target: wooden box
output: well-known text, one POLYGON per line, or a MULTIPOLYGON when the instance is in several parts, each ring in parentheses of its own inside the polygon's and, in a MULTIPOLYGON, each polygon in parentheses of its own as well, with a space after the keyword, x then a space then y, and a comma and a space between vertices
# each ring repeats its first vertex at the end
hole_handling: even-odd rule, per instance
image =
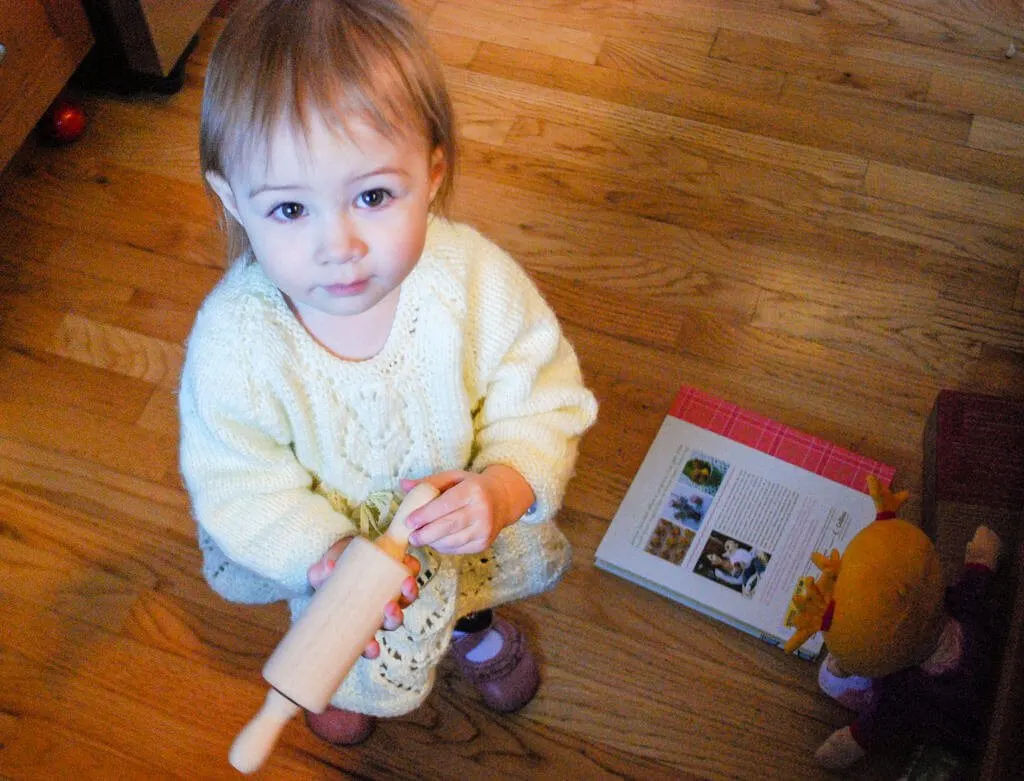
POLYGON ((185 52, 191 40, 216 4, 217 0, 86 0, 100 46, 116 49, 128 70, 156 77, 167 77, 185 52))
POLYGON ((87 18, 80 3, 67 0, 0 0, 0 121, 0 169, 5 166, 73 73, 88 51, 93 42, 87 18))

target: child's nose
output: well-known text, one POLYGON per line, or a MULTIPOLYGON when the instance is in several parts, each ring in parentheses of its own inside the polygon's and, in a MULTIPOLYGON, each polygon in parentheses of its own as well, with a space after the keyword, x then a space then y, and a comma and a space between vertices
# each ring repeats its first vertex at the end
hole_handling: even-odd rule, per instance
POLYGON ((361 235, 357 221, 344 211, 329 222, 326 228, 321 255, 322 263, 345 263, 357 260, 366 254, 367 246, 361 235))

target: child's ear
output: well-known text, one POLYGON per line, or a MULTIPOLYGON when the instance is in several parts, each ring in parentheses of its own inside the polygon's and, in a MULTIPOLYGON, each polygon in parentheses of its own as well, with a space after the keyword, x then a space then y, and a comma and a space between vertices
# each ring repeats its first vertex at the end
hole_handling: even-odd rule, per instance
POLYGON ((431 154, 429 175, 430 183, 430 201, 433 201, 443 181, 447 166, 446 159, 442 148, 439 146, 434 148, 431 154))
POLYGON ((212 171, 206 173, 205 177, 208 184, 218 197, 222 204, 224 209, 233 217, 235 221, 241 224, 237 203, 230 185, 224 177, 212 171))

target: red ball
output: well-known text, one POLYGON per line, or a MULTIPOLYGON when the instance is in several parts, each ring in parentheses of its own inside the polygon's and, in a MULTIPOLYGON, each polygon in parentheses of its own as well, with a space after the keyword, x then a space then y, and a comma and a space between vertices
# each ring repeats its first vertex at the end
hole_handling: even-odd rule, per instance
POLYGON ((51 106, 44 121, 44 131, 53 139, 61 143, 70 143, 76 141, 84 132, 87 122, 84 108, 77 102, 67 99, 60 99, 51 106))

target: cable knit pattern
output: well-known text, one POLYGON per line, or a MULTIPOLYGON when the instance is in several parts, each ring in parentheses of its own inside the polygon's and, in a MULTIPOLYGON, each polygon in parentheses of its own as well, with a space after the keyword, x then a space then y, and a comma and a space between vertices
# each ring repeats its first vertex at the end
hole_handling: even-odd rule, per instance
POLYGON ((398 490, 399 480, 459 467, 479 471, 496 462, 515 467, 533 487, 537 502, 529 514, 502 532, 492 549, 474 556, 443 556, 429 550, 414 551, 422 563, 420 596, 405 612, 405 624, 398 631, 377 633, 383 652, 376 661, 360 659, 331 702, 336 706, 380 716, 400 715, 417 707, 429 692, 435 666, 446 650, 456 616, 537 593, 553 586, 571 561, 568 543, 552 521, 574 465, 578 439, 596 418, 596 402, 583 385, 574 351, 562 335, 557 320, 524 271, 505 253, 470 228, 434 218, 423 255, 402 287, 394 323, 383 350, 368 361, 339 360, 310 336, 257 264, 236 263, 203 304, 189 340, 180 391, 182 472, 193 502, 206 578, 228 600, 256 603, 288 599, 294 621, 312 598, 305 571, 337 540, 358 533, 359 508, 374 492, 398 490))

